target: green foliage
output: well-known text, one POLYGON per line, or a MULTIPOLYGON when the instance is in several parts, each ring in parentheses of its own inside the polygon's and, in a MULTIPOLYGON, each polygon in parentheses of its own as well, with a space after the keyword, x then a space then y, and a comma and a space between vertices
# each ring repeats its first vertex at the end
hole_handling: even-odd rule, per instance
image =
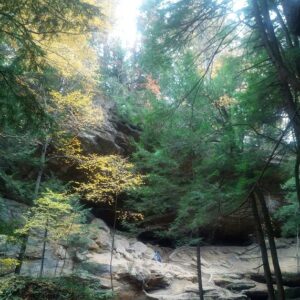
POLYGON ((113 298, 110 292, 103 291, 101 288, 100 281, 84 279, 75 276, 55 278, 42 278, 20 277, 12 277, 1 278, 0 299, 3 300, 15 300, 28 299, 37 300, 41 299, 74 300, 82 299, 89 300, 108 300, 113 298))
POLYGON ((17 259, 13 258, 0 258, 0 270, 1 274, 8 274, 13 272, 15 268, 19 263, 19 261, 17 259))
POLYGON ((300 226, 300 217, 299 203, 297 197, 294 178, 289 179, 283 187, 286 193, 286 202, 283 206, 279 208, 275 214, 276 219, 282 222, 282 234, 287 237, 295 237, 299 234, 300 226))
MULTIPOLYGON (((153 19, 144 24, 148 41, 136 56, 127 58, 119 47, 109 58, 110 68, 104 74, 106 84, 105 91, 110 97, 116 97, 118 110, 121 117, 137 124, 142 130, 133 158, 136 166, 141 173, 145 174, 145 184, 131 192, 127 200, 127 207, 144 215, 144 219, 140 221, 134 231, 144 227, 158 219, 166 217, 173 224, 158 230, 160 235, 166 235, 184 239, 186 232, 196 231, 198 227, 221 220, 243 202, 251 186, 257 179, 280 131, 273 125, 280 126, 280 116, 265 118, 264 110, 260 109, 260 99, 268 95, 276 100, 278 96, 278 90, 270 87, 270 91, 257 83, 264 77, 269 78, 274 74, 273 69, 266 66, 264 72, 260 75, 261 69, 250 69, 244 77, 240 75, 250 62, 240 55, 230 55, 218 56, 207 74, 198 60, 198 54, 192 47, 183 49, 168 40, 176 30, 175 19, 179 22, 193 16, 185 13, 199 4, 194 1, 179 1, 173 4, 168 3, 164 6, 160 1, 152 1, 145 10, 145 15, 155 12, 153 19), (176 55, 165 57, 157 48, 171 47, 170 51, 177 50, 176 55), (129 85, 130 78, 136 79, 136 85, 129 85), (152 88, 147 84, 147 78, 151 78, 152 88), (160 12, 170 11, 170 17, 160 12)), ((274 170, 265 173, 264 182, 272 180, 274 170)), ((180 36, 177 43, 184 42, 180 36)), ((252 59, 262 60, 254 55, 252 59)), ((269 109, 275 103, 270 101, 269 109)), ((127 224, 128 228, 133 228, 132 224, 127 224)), ((285 151, 283 146, 278 153, 285 151)))
POLYGON ((0 215, 2 216, 0 226, 0 235, 5 235, 9 237, 13 237, 16 229, 21 225, 24 220, 21 218, 17 219, 19 220, 11 219, 9 215, 5 215, 8 213, 5 201, 0 196, 0 215))
POLYGON ((67 2, 58 0, 52 1, 51 5, 43 1, 27 1, 24 5, 23 1, 15 0, 17 1, 1 1, 0 8, 1 19, 0 42, 1 46, 0 51, 0 81, 1 85, 0 96, 1 106, 0 110, 2 116, 0 125, 2 126, 14 124, 18 129, 23 129, 26 127, 34 127, 45 119, 45 113, 42 98, 44 98, 44 94, 40 93, 39 85, 44 81, 41 78, 47 64, 45 58, 46 52, 44 46, 44 42, 52 39, 63 33, 77 34, 91 29, 91 21, 99 12, 98 8, 84 1, 76 0, 71 0, 67 2))
POLYGON ((193 48, 197 51, 194 61, 200 60, 206 63, 214 58, 215 54, 219 52, 220 42, 223 41, 222 46, 232 41, 228 35, 234 31, 234 25, 226 19, 221 20, 221 16, 225 15, 230 5, 228 1, 206 1, 184 0, 175 1, 155 0, 145 1, 142 7, 142 15, 140 21, 140 29, 144 36, 144 41, 143 48, 146 49, 145 54, 142 59, 142 62, 148 62, 152 61, 152 66, 158 70, 153 74, 158 75, 160 67, 166 68, 173 63, 174 59, 186 49, 193 48))
POLYGON ((132 122, 135 124, 141 124, 144 116, 145 105, 145 101, 150 102, 154 99, 153 95, 145 88, 147 80, 146 78, 146 74, 141 74, 138 58, 132 57, 127 59, 125 50, 120 47, 117 43, 113 43, 109 46, 105 46, 101 60, 105 61, 105 63, 100 70, 100 86, 106 95, 116 103, 118 112, 121 118, 127 121, 132 122))
POLYGON ((18 230, 18 234, 25 234, 33 230, 47 229, 49 237, 54 241, 58 241, 63 238, 64 238, 78 229, 76 225, 82 221, 84 217, 84 212, 78 202, 78 196, 70 194, 54 192, 48 189, 37 199, 35 201, 34 205, 27 214, 26 218, 26 222, 24 226, 18 230))
POLYGON ((28 133, 21 136, 17 134, 15 130, 7 130, 0 138, 0 179, 1 185, 0 192, 7 197, 29 203, 32 199, 34 187, 34 182, 29 178, 25 178, 30 170, 37 167, 38 162, 34 155, 36 150, 36 136, 28 134, 28 133))
MULTIPOLYGON (((86 55, 90 55, 91 47, 86 47, 89 32, 96 30, 102 17, 99 7, 94 5, 91 1, 71 0, 66 2, 58 0, 49 2, 41 1, 0 1, 0 86, 0 111, 1 115, 0 126, 0 172, 1 194, 28 204, 32 202, 38 172, 45 167, 47 160, 42 163, 39 157, 47 139, 54 144, 62 137, 61 130, 66 131, 70 135, 78 134, 78 128, 87 127, 91 118, 95 122, 99 121, 99 110, 95 109, 93 118, 89 113, 92 108, 92 94, 86 92, 92 84, 85 84, 77 73, 82 70, 76 65, 76 72, 70 75, 70 71, 67 67, 71 55, 66 51, 62 51, 63 47, 77 50, 76 63, 83 60, 78 54, 83 48, 86 55), (68 75, 61 73, 63 62, 65 66, 64 70, 68 75)), ((65 140, 67 134, 63 132, 65 140)))
POLYGON ((243 126, 232 126, 233 122, 238 122, 239 98, 238 89, 242 82, 238 80, 234 80, 235 74, 239 71, 238 58, 222 58, 222 65, 211 80, 202 84, 198 91, 193 91, 184 99, 178 99, 178 94, 183 95, 185 91, 190 91, 199 78, 196 67, 192 64, 193 56, 191 51, 176 60, 170 68, 162 73, 159 83, 163 97, 145 113, 143 131, 135 153, 133 157, 137 167, 145 174, 145 185, 136 190, 128 201, 128 207, 135 207, 137 211, 145 215, 145 222, 162 215, 173 215, 174 222, 165 233, 169 236, 175 235, 179 238, 184 238, 186 232, 195 230, 200 226, 214 222, 234 209, 245 197, 249 188, 256 178, 258 171, 263 164, 264 151, 245 139, 250 129, 243 126), (225 77, 226 81, 221 79, 225 77))

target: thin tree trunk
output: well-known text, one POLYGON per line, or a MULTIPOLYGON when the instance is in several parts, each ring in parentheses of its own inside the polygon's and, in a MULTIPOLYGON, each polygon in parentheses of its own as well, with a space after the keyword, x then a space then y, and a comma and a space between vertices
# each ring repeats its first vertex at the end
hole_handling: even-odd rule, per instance
POLYGON ((299 225, 297 225, 297 229, 296 242, 296 252, 297 268, 297 273, 300 273, 300 269, 299 266, 300 268, 299 259, 300 259, 299 252, 299 245, 300 247, 299 242, 299 225))
POLYGON ((22 269, 23 262, 25 258, 26 248, 29 237, 29 236, 27 233, 26 235, 22 236, 21 241, 21 245, 19 253, 17 257, 18 263, 15 269, 14 273, 19 275, 21 272, 21 267, 22 269))
MULTIPOLYGON (((38 195, 40 188, 42 178, 44 171, 46 159, 47 150, 50 142, 50 138, 47 137, 43 146, 40 162, 41 162, 40 168, 37 176, 33 198, 34 201, 38 196, 38 195)), ((16 267, 15 270, 15 274, 20 274, 25 256, 27 244, 29 237, 29 233, 25 233, 21 238, 21 244, 20 251, 18 255, 17 259, 19 263, 16 267)))
POLYGON ((299 174, 300 158, 300 149, 297 149, 297 152, 295 166, 294 172, 295 182, 296 191, 297 195, 297 199, 300 206, 300 181, 299 174))
POLYGON ((116 222, 117 220, 117 195, 115 195, 114 215, 114 220, 112 234, 111 254, 110 261, 110 272, 111 286, 112 292, 114 292, 113 279, 113 272, 112 267, 113 257, 113 253, 115 241, 116 222))
POLYGON ((277 16, 277 19, 284 33, 284 34, 286 41, 287 44, 289 48, 293 48, 294 47, 292 38, 289 31, 287 26, 286 25, 282 16, 277 6, 275 5, 274 4, 273 8, 277 16))
MULTIPOLYGON (((73 217, 72 222, 68 230, 67 235, 67 240, 66 238, 67 243, 66 246, 63 260, 63 264, 61 268, 60 275, 60 277, 63 273, 64 269, 67 256, 67 254, 68 242, 71 231, 75 221, 75 217, 74 219, 73 217)), ((55 276, 56 274, 56 269, 55 271, 55 276)), ((59 264, 59 259, 58 262, 59 264)))
POLYGON ((58 266, 59 268, 59 260, 60 262, 59 258, 56 262, 54 273, 54 277, 56 277, 58 266))
POLYGON ((48 235, 48 220, 47 218, 44 234, 43 246, 42 255, 41 264, 40 273, 40 277, 42 277, 43 276, 44 264, 46 248, 47 239, 48 235))
POLYGON ((254 195, 250 198, 250 199, 254 221, 256 229, 257 239, 258 240, 261 252, 264 271, 264 273, 267 285, 268 293, 269 300, 275 300, 275 294, 272 282, 272 278, 268 257, 267 248, 265 243, 263 231, 262 226, 259 215, 256 201, 254 195))
POLYGON ((204 300, 203 286, 202 281, 201 258, 201 242, 199 241, 197 245, 197 268, 198 280, 199 298, 200 300, 204 300))
POLYGON ((265 200, 264 196, 261 190, 257 189, 255 193, 260 203, 265 224, 268 238, 269 242, 270 250, 273 264, 276 283, 278 296, 280 300, 284 300, 285 298, 285 294, 283 284, 282 276, 278 258, 276 246, 274 238, 274 232, 269 213, 265 200))
POLYGON ((60 277, 63 273, 64 269, 67 255, 67 249, 66 247, 63 260, 63 264, 60 271, 60 277))

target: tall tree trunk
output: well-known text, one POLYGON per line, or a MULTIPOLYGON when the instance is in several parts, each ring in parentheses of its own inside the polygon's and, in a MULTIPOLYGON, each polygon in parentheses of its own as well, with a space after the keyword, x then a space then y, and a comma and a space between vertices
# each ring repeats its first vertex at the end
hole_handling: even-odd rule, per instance
MULTIPOLYGON (((74 219, 73 217, 72 222, 68 230, 67 235, 67 244, 66 246, 64 255, 63 260, 63 264, 60 271, 60 277, 63 273, 66 261, 67 255, 68 251, 67 253, 69 239, 71 231, 75 221, 75 217, 74 219)), ((58 260, 58 265, 59 263, 59 258, 58 260)), ((55 271, 55 276, 56 274, 56 269, 55 271)))
POLYGON ((45 227, 43 243, 42 257, 41 260, 40 277, 42 277, 43 276, 44 264, 46 248, 47 239, 48 235, 48 219, 47 219, 45 227))
POLYGON ((266 0, 253 0, 254 15, 259 33, 264 46, 273 64, 276 69, 281 92, 283 101, 286 107, 285 110, 289 117, 292 122, 294 131, 296 136, 298 150, 300 145, 300 116, 298 111, 297 102, 297 98, 292 95, 296 93, 300 90, 300 82, 295 74, 292 73, 287 66, 282 54, 281 53, 281 47, 279 42, 275 34, 274 27, 270 18, 268 4, 266 0))
POLYGON ((268 290, 268 294, 269 300, 275 300, 275 294, 272 282, 272 277, 269 263, 268 256, 267 248, 265 242, 262 226, 259 215, 256 201, 254 196, 253 193, 250 199, 256 230, 257 239, 260 247, 263 265, 265 278, 266 280, 268 290))
MULTIPOLYGON (((40 161, 40 169, 39 169, 35 185, 34 195, 33 196, 33 201, 34 199, 35 201, 38 196, 39 191, 42 178, 44 172, 46 159, 47 151, 50 142, 50 138, 47 137, 43 146, 40 161)), ((19 253, 17 259, 19 263, 16 267, 15 270, 15 274, 20 274, 25 256, 27 244, 29 237, 29 233, 25 233, 21 238, 21 245, 19 253)))
POLYGON ((257 197, 260 203, 264 220, 265 225, 269 243, 272 260, 273 264, 276 283, 278 296, 280 300, 284 300, 285 298, 285 292, 284 292, 282 276, 278 258, 276 246, 274 238, 274 232, 269 213, 265 200, 264 196, 262 192, 258 187, 255 192, 255 194, 257 197))
POLYGON ((300 263, 299 248, 300 247, 299 242, 299 225, 297 225, 297 229, 295 230, 297 230, 296 239, 296 252, 297 268, 297 272, 300 273, 300 263))
POLYGON ((18 263, 18 264, 15 269, 14 273, 19 275, 21 273, 21 269, 23 264, 23 262, 25 258, 26 248, 29 237, 29 235, 27 234, 23 236, 22 235, 21 241, 21 245, 19 253, 17 257, 18 263))
POLYGON ((116 194, 115 196, 114 214, 114 219, 112 233, 112 240, 111 249, 110 266, 110 274, 111 286, 112 292, 114 292, 113 279, 113 272, 112 267, 113 259, 113 255, 115 240, 116 223, 117 219, 117 203, 118 199, 116 194))
MULTIPOLYGON (((67 249, 69 248, 66 247, 63 259, 63 263, 60 271, 60 276, 62 276, 66 262, 67 254, 67 249)), ((58 262, 59 264, 59 261, 58 262)), ((56 275, 56 272, 55 273, 56 275)))
POLYGON ((300 151, 297 151, 295 166, 294 172, 295 182, 296 191, 297 195, 297 199, 300 206, 300 180, 299 175, 300 159, 300 151))
POLYGON ((198 282, 199 298, 200 300, 204 300, 204 296, 202 280, 202 274, 201 257, 201 242, 199 239, 197 246, 197 268, 198 282))

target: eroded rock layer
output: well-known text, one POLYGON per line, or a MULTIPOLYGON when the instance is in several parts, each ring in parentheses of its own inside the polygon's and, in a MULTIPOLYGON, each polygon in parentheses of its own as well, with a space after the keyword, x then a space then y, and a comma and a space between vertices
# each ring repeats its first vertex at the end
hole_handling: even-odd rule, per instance
MULTIPOLYGON (((130 299, 135 300, 153 299, 162 300, 170 300, 199 299, 196 268, 196 249, 192 247, 181 247, 176 249, 157 247, 143 243, 134 238, 127 237, 118 233, 115 237, 112 268, 115 290, 120 300, 130 299), (162 262, 153 261, 155 251, 159 251, 162 258, 162 262)), ((246 246, 206 246, 201 248, 202 268, 205 299, 267 299, 267 290, 264 281, 263 271, 259 248, 257 244, 246 246)), ((95 218, 87 226, 84 246, 80 247, 80 243, 72 247, 63 244, 47 244, 44 270, 44 274, 50 276, 58 276, 75 272, 81 278, 93 278, 101 282, 102 288, 111 289, 110 276, 111 230, 101 219, 95 218)), ((285 287, 290 299, 299 299, 300 295, 300 268, 296 242, 291 239, 277 239, 277 245, 278 253, 286 287, 285 287)), ((26 258, 22 270, 22 274, 36 276, 40 270, 42 250, 41 234, 37 234, 30 237, 26 252, 26 258)), ((18 218, 24 206, 12 201, 5 201, 5 209, 1 211, 3 220, 12 216, 18 218)), ((6 236, 1 236, 0 254, 13 257, 17 254, 18 247, 6 244, 6 236)))

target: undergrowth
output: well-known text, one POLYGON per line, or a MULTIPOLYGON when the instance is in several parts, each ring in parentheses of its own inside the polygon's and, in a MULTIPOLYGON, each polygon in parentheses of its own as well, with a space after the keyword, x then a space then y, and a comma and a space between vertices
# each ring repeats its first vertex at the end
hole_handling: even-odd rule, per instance
POLYGON ((102 290, 100 286, 100 281, 82 279, 75 276, 52 278, 37 278, 21 276, 11 276, 7 277, 1 278, 0 283, 0 300, 19 300, 23 299, 28 300, 98 300, 106 300, 113 299, 112 295, 110 292, 102 290))

